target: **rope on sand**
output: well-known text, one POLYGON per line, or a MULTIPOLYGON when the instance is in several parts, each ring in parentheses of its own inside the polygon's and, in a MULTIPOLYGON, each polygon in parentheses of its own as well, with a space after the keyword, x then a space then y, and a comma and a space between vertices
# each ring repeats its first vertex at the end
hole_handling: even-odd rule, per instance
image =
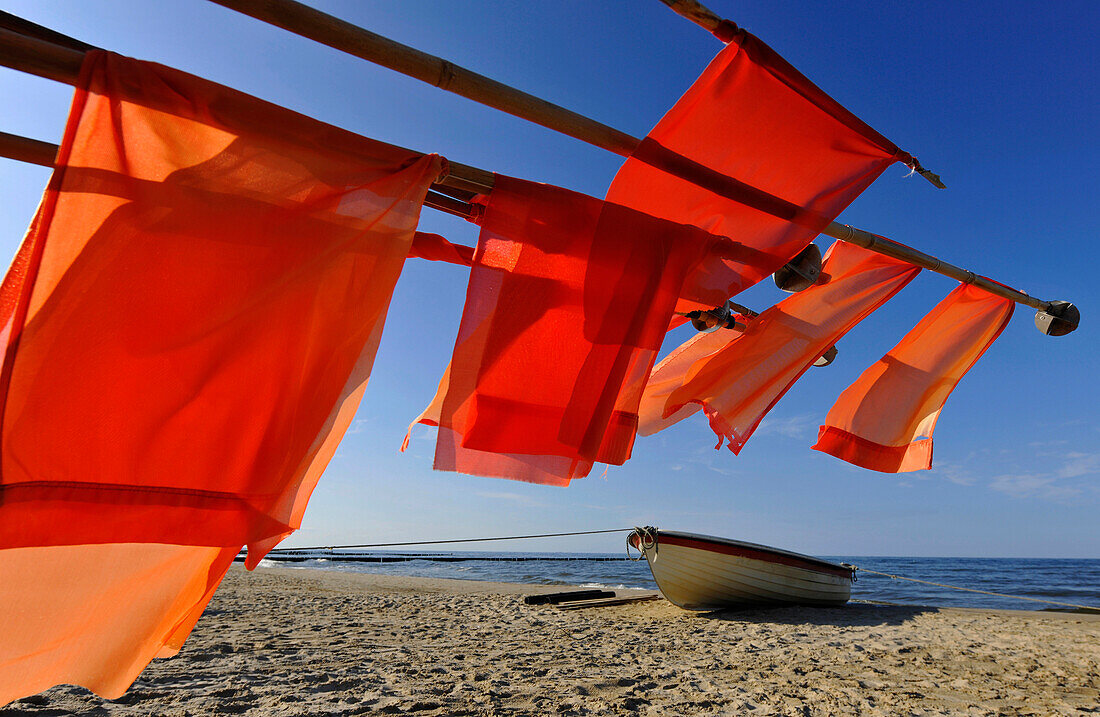
POLYGON ((1096 606, 1054 601, 969 588, 968 588, 901 576, 873 570, 845 563, 844 566, 856 571, 864 572, 882 576, 897 580, 901 580, 925 584, 950 589, 1013 599, 1022 600, 1087 610, 1092 612, 1100 609, 1096 606))
POLYGON ((459 539, 418 541, 385 543, 306 547, 296 548, 272 549, 272 553, 285 552, 321 550, 352 549, 407 546, 496 541, 584 535, 626 532, 632 528, 612 529, 542 534, 459 539))

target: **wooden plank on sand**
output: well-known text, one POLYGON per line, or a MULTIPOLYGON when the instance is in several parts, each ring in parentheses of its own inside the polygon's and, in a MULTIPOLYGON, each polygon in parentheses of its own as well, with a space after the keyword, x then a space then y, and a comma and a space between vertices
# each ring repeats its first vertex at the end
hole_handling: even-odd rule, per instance
POLYGON ((595 607, 601 607, 621 605, 633 603, 651 601, 663 598, 659 593, 652 593, 652 594, 602 599, 588 600, 558 605, 558 609, 563 610, 577 610, 595 607))

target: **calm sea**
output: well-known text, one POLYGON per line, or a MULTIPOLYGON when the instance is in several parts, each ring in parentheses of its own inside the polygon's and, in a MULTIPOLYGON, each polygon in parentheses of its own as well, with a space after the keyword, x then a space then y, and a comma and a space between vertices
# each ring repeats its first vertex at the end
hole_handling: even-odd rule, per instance
MULTIPOLYGON (((344 560, 324 553, 312 553, 309 559, 300 562, 264 561, 261 565, 409 576, 523 583, 542 585, 575 585, 612 588, 657 588, 646 562, 627 560, 623 554, 483 552, 374 552, 344 553, 344 560), (359 562, 379 558, 396 562, 359 562)), ((821 556, 834 562, 845 562, 876 571, 979 590, 1100 607, 1100 560, 1058 559, 1014 559, 821 556)), ((852 593, 852 599, 930 606, 952 606, 1021 609, 1040 609, 1054 607, 1038 603, 947 589, 859 572, 852 593)))

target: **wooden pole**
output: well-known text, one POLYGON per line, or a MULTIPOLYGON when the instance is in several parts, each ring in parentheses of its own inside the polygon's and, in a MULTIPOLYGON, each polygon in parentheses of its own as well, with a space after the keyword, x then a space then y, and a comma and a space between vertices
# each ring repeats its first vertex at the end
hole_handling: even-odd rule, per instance
MULTIPOLYGON (((51 168, 55 165, 58 145, 0 131, 0 156, 14 160, 51 168)), ((424 205, 434 209, 468 219, 472 214, 472 206, 467 202, 440 192, 428 190, 424 205)))
POLYGON ((0 132, 0 156, 45 167, 53 167, 58 149, 57 145, 4 132, 0 132))
POLYGON ((298 2, 274 0, 213 0, 218 4, 334 48, 388 68, 448 91, 573 137, 623 156, 629 156, 638 145, 638 140, 616 129, 437 57, 389 39, 298 2))
MULTIPOLYGON (((994 294, 1035 308, 1048 316, 1048 323, 1069 323, 1058 330, 1044 331, 1056 336, 1075 330, 1078 316, 1076 307, 1066 302, 1049 302, 1040 300, 873 233, 831 221, 822 234, 894 257, 961 281, 969 281, 994 294)), ((70 84, 76 83, 84 53, 0 27, 0 65, 70 84)), ((404 59, 378 63, 387 66, 419 63, 420 72, 433 63, 445 63, 444 68, 460 69, 447 62, 396 43, 290 0, 211 0, 234 9, 239 5, 254 11, 239 10, 266 22, 265 13, 292 9, 291 19, 302 13, 309 19, 315 14, 330 19, 335 30, 323 43, 344 51, 342 38, 365 38, 370 41, 358 47, 381 47, 396 46, 392 56, 404 59)), ((660 168, 681 176, 688 174, 692 181, 722 196, 732 196, 737 201, 791 221, 800 221, 800 208, 781 199, 742 184, 675 154, 660 168), (746 199, 745 191, 756 192, 746 199)), ((492 190, 493 174, 485 170, 451 162, 448 176, 440 183, 465 191, 477 193, 492 190)), ((504 92, 519 92, 491 80, 479 86, 502 88, 504 92)), ((313 19, 312 30, 331 26, 313 19)), ((611 130, 637 146, 639 140, 611 130)), ((543 109, 556 106, 542 102, 543 109)))
MULTIPOLYGON (((0 13, 0 65, 74 86, 78 78, 85 51, 56 44, 50 41, 27 35, 6 28, 10 24, 3 16, 8 13, 0 13)), ((471 194, 485 193, 492 190, 494 176, 492 172, 448 160, 448 173, 440 183, 471 194)), ((25 138, 17 138, 26 143, 33 143, 38 141, 25 138)), ((9 141, 5 146, 12 146, 9 141)), ((52 159, 48 166, 52 166, 52 159)))
POLYGON ((716 32, 723 21, 721 17, 696 0, 660 0, 678 14, 688 19, 712 33, 716 32))
MULTIPOLYGON (((321 43, 537 123, 627 157, 641 142, 636 138, 431 55, 419 51, 292 0, 210 0, 218 4, 321 43)), ((992 282, 971 272, 883 237, 833 221, 822 231, 825 235, 903 260, 962 281, 969 281, 992 293, 1043 311, 1053 309, 1052 304, 992 282)), ((679 176, 690 175, 689 180, 723 196, 730 196, 729 179, 685 158, 678 157, 658 167, 679 176)), ((695 0, 661 0, 677 11, 711 31, 724 21, 695 0)), ((747 203, 741 195, 733 198, 761 210, 793 221, 800 209, 779 198, 759 192, 759 201, 747 203)))

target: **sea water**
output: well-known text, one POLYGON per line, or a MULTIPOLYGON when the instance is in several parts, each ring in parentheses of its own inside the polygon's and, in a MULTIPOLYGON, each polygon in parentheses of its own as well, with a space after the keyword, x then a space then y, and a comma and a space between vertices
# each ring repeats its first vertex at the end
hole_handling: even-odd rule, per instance
MULTIPOLYGON (((329 553, 322 550, 297 557, 308 558, 297 562, 265 560, 262 565, 391 575, 553 585, 574 585, 605 588, 657 588, 646 561, 632 561, 622 554, 485 552, 381 552, 329 553), (374 559, 394 562, 361 562, 374 559)), ((820 556, 833 562, 844 562, 879 572, 977 590, 1100 607, 1100 559, 1047 559, 820 556)), ((1052 605, 944 588, 885 577, 857 570, 852 599, 929 606, 950 606, 1033 610, 1057 607, 1052 605)))

